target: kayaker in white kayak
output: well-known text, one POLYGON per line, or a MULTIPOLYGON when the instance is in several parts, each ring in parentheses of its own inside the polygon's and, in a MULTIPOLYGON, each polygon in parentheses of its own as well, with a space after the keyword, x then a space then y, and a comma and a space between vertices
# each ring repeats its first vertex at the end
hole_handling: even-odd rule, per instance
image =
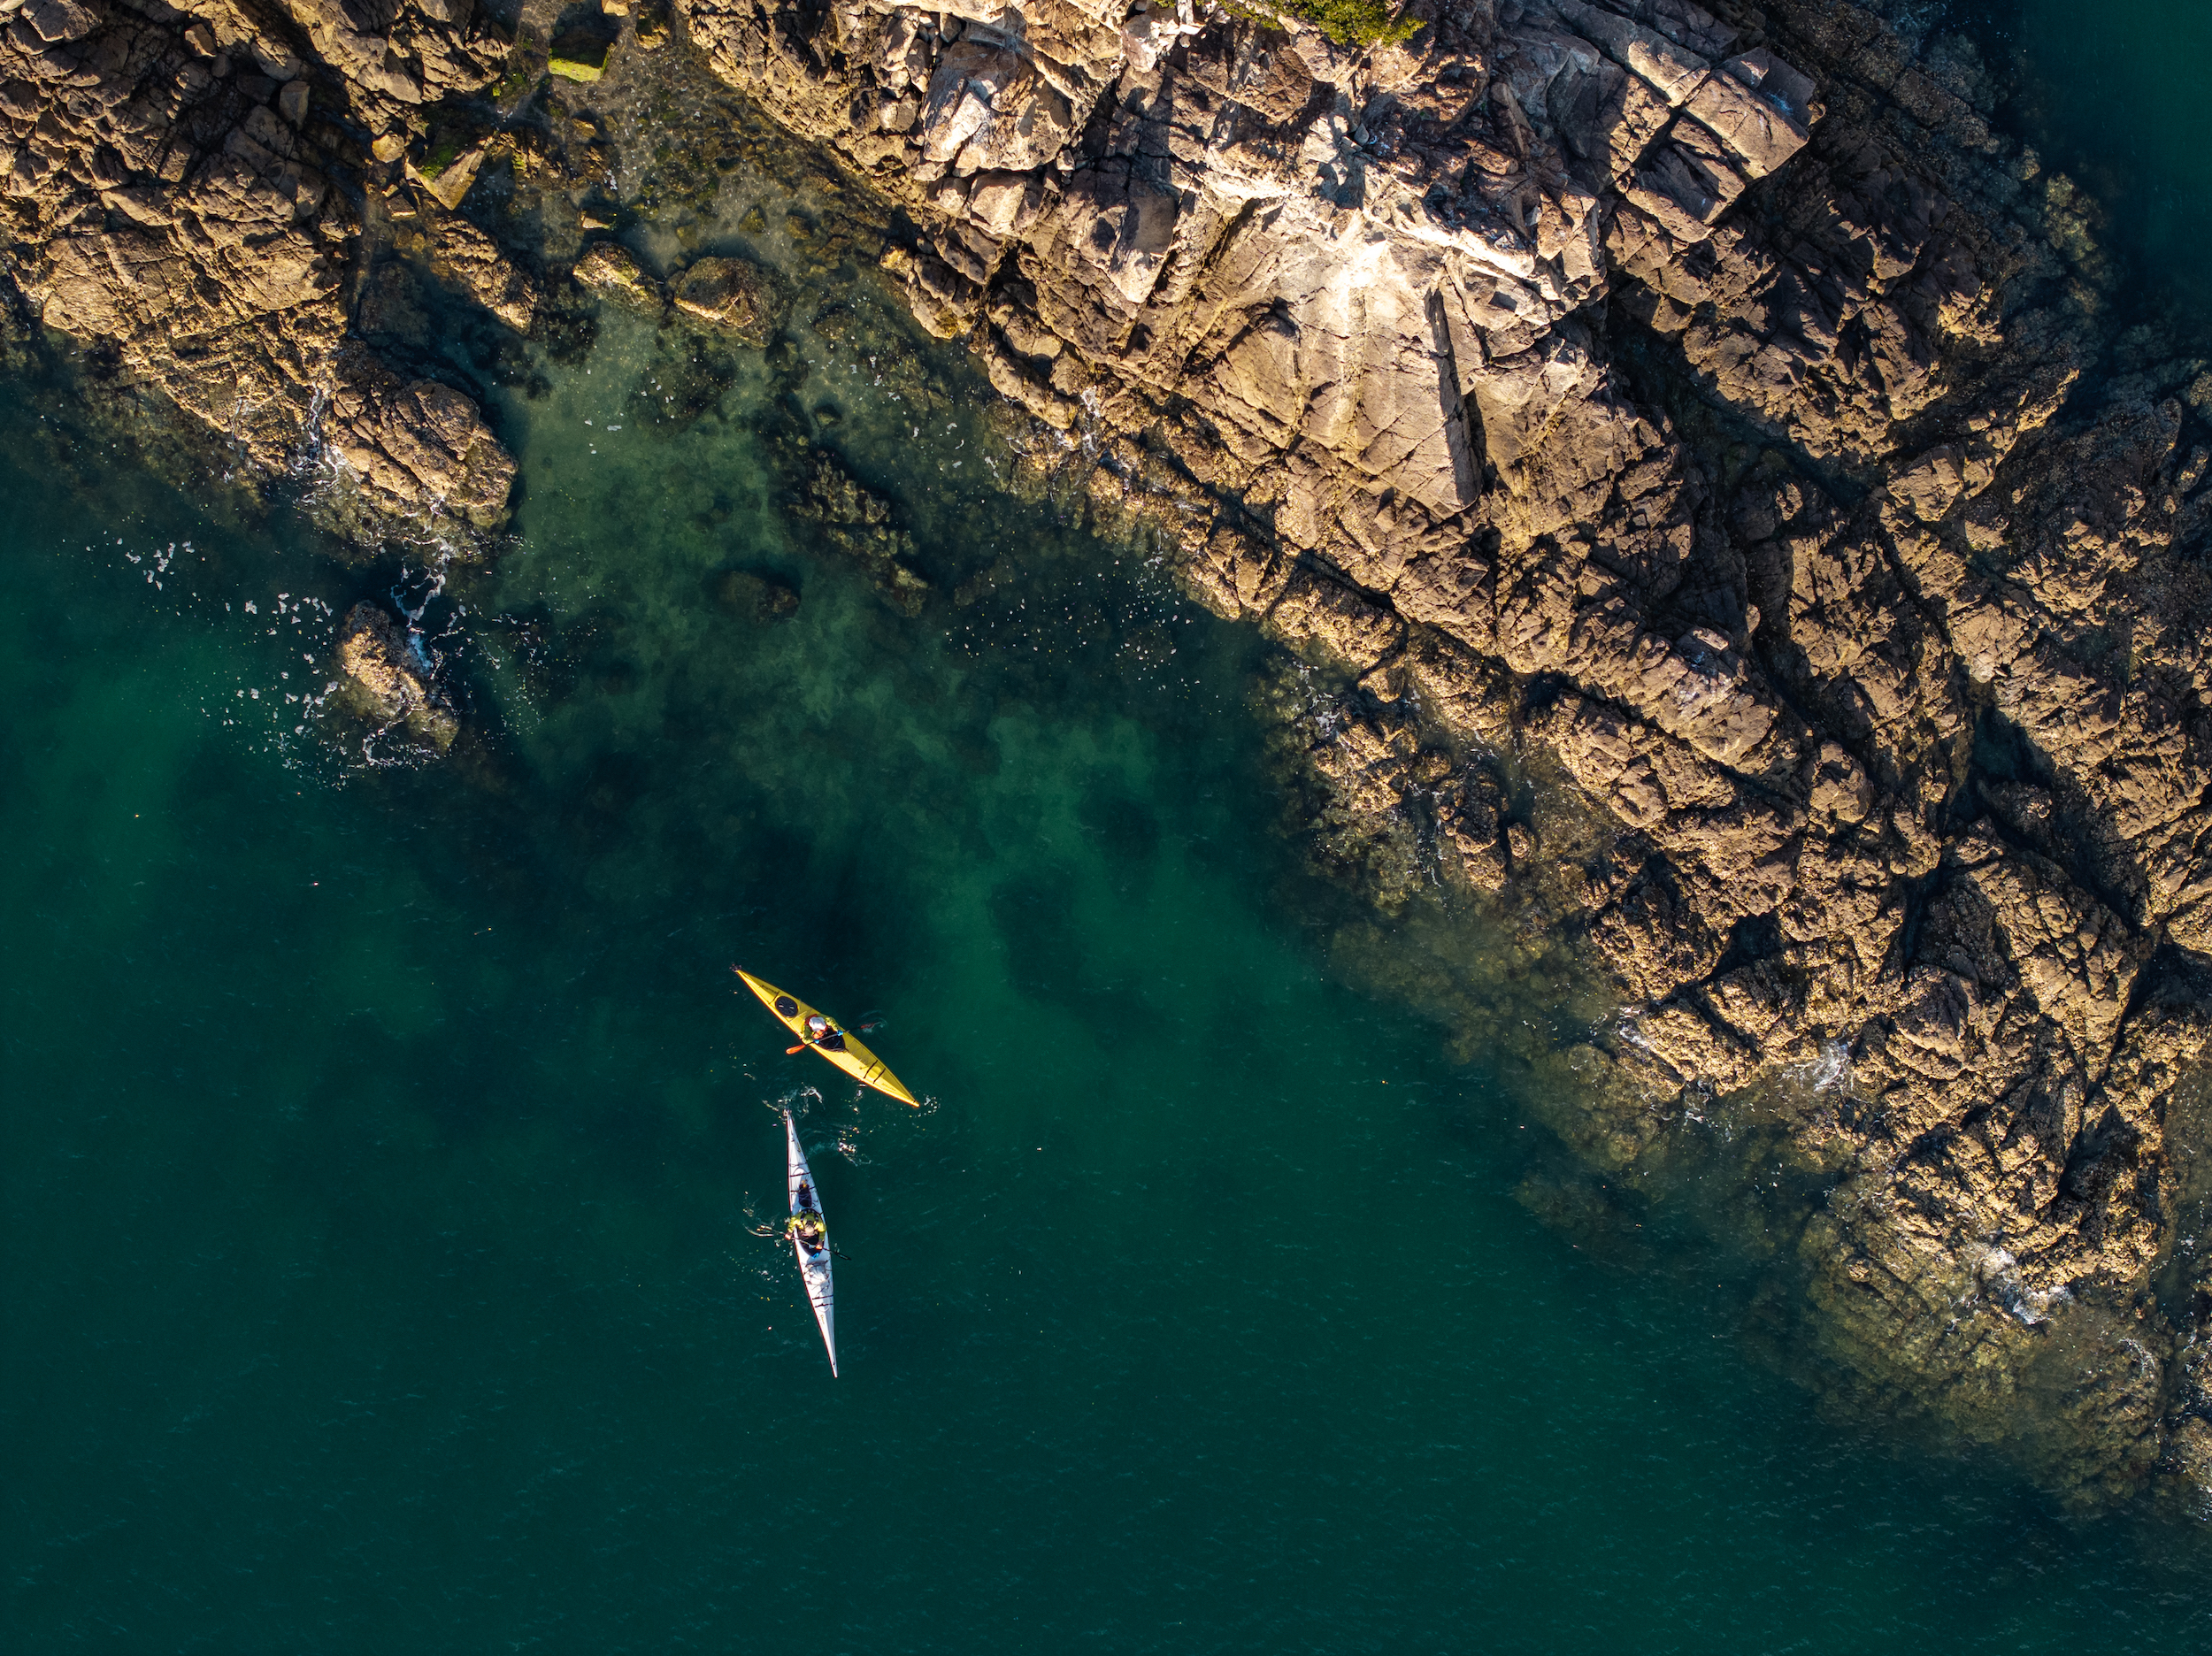
MULTIPOLYGON (((818 1253, 826 1246, 826 1227, 810 1185, 802 1184, 795 1195, 802 1209, 787 1219, 782 1233, 785 1238, 801 1242, 810 1253, 818 1253)), ((841 1250, 830 1248, 838 1259, 847 1258, 841 1250)), ((757 1234, 774 1235, 774 1231, 764 1230, 757 1234)))
MULTIPOLYGON (((772 1225, 753 1226, 751 1234, 768 1238, 795 1239, 803 1243, 810 1253, 820 1251, 826 1239, 826 1225, 818 1212, 810 1209, 789 1216, 780 1230, 772 1225)), ((838 1251, 837 1257, 846 1257, 838 1251)))

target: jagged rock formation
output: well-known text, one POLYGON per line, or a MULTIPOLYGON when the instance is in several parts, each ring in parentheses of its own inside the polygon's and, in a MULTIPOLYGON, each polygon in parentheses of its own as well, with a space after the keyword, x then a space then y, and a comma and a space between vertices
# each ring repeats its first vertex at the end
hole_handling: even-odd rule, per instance
MULTIPOLYGON (((2092 347, 2071 272, 2015 211, 2025 168, 1870 15, 1837 3, 1722 19, 1685 0, 1415 0, 1409 41, 1352 52, 1305 26, 1078 0, 957 0, 945 11, 858 0, 811 8, 684 0, 690 29, 723 75, 873 177, 919 227, 894 263, 926 326, 973 341, 998 387, 1054 428, 1084 427, 1124 499, 1175 538, 1193 589, 1225 615, 1252 617, 1356 681, 1308 759, 1339 842, 1348 820, 1587 939, 1629 1008, 1628 1031, 1591 1093, 1647 1114, 1654 1096, 1728 1093, 1798 1074, 1837 1089, 1793 1131, 1838 1182, 1801 1241, 1817 1338, 1869 1385, 2024 1454, 2083 1500, 2131 1488, 2175 1431, 2145 1285, 2173 1219, 2163 1112, 2202 1041, 2202 1001, 2176 991, 2209 941, 2202 533, 2211 383, 2170 367, 2069 401, 2092 347), (1509 821, 1499 766, 1551 778, 1533 822, 1509 821), (2062 1330, 2067 1402, 2032 1407, 2062 1330)), ((1589 1154, 1632 1164, 1655 1133, 1610 1122, 1580 1135, 1589 1154)))
POLYGON ((378 734, 397 728, 439 750, 449 748, 458 732, 458 719, 434 686, 432 671, 409 633, 393 616, 375 604, 356 603, 342 622, 337 637, 338 663, 342 677, 336 699, 342 709, 379 726, 378 734))
MULTIPOLYGON (((250 472, 276 476, 318 461, 357 525, 443 518, 480 529, 502 520, 514 467, 468 398, 433 380, 403 380, 344 337, 361 230, 357 195, 334 187, 332 170, 369 163, 347 130, 406 135, 426 99, 490 81, 506 50, 467 40, 468 0, 280 9, 208 0, 182 11, 157 0, 23 0, 0 27, 0 219, 9 273, 48 326, 103 346, 117 371, 228 441, 250 472)), ((467 246, 459 257, 473 273, 486 269, 485 249, 467 246)), ((502 279, 494 308, 523 303, 502 279)))

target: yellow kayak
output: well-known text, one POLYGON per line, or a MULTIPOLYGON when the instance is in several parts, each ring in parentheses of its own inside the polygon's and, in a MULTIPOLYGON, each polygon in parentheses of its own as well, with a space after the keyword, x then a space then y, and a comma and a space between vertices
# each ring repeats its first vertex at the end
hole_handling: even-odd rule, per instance
POLYGON ((839 1042, 835 1047, 807 1039, 806 1020, 818 1014, 815 1008, 757 978, 733 967, 742 980, 795 1037, 804 1041, 828 1061, 860 1082, 918 1108, 918 1100, 856 1037, 838 1026, 833 1019, 827 1020, 839 1042))

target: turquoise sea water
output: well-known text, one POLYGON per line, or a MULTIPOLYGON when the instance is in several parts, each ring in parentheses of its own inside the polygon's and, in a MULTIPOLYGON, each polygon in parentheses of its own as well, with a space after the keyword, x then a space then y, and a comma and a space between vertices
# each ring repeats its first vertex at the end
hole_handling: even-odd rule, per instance
POLYGON ((2055 0, 1952 0, 1940 15, 1967 30, 2008 89, 1998 109, 2001 124, 2035 146, 2046 174, 2063 173, 2094 199, 2097 239, 2113 257, 2114 319, 2122 326, 2156 318, 2172 326, 2188 348, 2203 350, 2212 299, 2212 101, 2207 96, 2212 53, 2212 10, 2192 0, 2137 0, 2090 9, 2055 0))
POLYGON ((1448 1062, 1437 1031, 1347 988, 1331 963, 1329 908, 1276 833, 1250 694, 1262 647, 1182 605, 1141 562, 971 482, 988 447, 973 384, 942 403, 892 401, 851 330, 803 335, 795 361, 735 360, 719 417, 663 430, 651 411, 680 362, 641 324, 608 317, 593 356, 502 410, 526 469, 518 545, 483 577, 330 564, 296 518, 241 531, 78 440, 52 464, 43 404, 0 415, 0 918, 7 941, 0 1036, 0 1638, 23 1651, 2200 1651, 2212 1560, 2196 1528, 2148 1514, 2067 1521, 2000 1467, 1833 1422, 1744 1339, 1749 1280, 1686 1243, 1546 1229, 1527 1192, 1570 1176, 1500 1054, 1448 1062), (333 615, 391 592, 423 608, 472 700, 455 754, 426 765, 296 700, 322 687, 333 615), (899 503, 938 594, 912 618, 777 509, 773 452, 810 431, 899 503), (780 1208, 782 1100, 796 1103, 837 1239, 841 1380, 831 1381, 787 1251, 749 1232, 780 1208), (872 1039, 928 1107, 856 1096, 733 989, 733 961, 883 1030, 872 1039), (718 597, 731 571, 797 586, 798 614, 773 624, 718 597))

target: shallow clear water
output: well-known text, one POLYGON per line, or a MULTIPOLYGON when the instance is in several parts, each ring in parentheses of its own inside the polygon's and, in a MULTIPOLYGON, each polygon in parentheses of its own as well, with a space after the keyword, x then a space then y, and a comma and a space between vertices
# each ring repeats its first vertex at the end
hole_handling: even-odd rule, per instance
POLYGON ((526 473, 518 543, 491 575, 455 577, 424 611, 473 690, 470 735, 427 766, 288 697, 319 692, 333 616, 361 593, 426 596, 422 571, 342 571, 308 555, 303 530, 227 530, 111 459, 90 502, 40 458, 33 409, 0 426, 0 913, 9 941, 0 1051, 2 1628, 15 1650, 2198 1650, 2208 1634, 2197 1534, 2149 1519, 2066 1524, 2001 1470, 1846 1430, 1746 1354, 1743 1285, 1685 1252, 1582 1247, 1532 1218, 1524 1182, 1558 1160, 1498 1054, 1448 1062, 1435 1031, 1343 988, 1269 799, 1249 698, 1260 648, 1040 508, 967 487, 986 442, 974 387, 925 410, 818 338, 800 393, 746 357, 718 417, 661 429, 634 393, 673 365, 644 326, 610 317, 591 360, 506 409, 526 473), (790 396, 905 508, 940 596, 911 619, 775 508, 773 397, 790 396), (796 1100, 837 1238, 841 1379, 832 1383, 786 1250, 749 1232, 780 1208, 782 1099, 796 1100), (927 1108, 855 1095, 733 988, 733 961, 857 1019, 927 1108), (799 613, 769 624, 714 598, 731 569, 797 585, 799 613))

